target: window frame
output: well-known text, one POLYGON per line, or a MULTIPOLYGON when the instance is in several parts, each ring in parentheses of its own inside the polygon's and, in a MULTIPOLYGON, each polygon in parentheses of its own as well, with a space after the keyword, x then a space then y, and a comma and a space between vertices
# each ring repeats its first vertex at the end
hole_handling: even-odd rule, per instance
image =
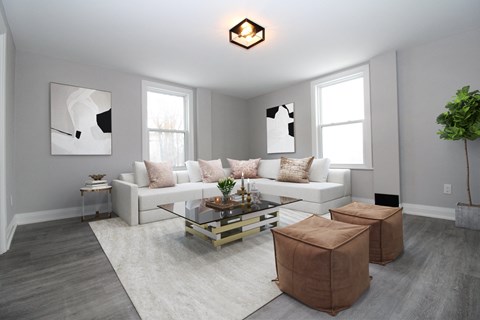
MULTIPOLYGON (((158 132, 185 133, 185 161, 194 159, 195 146, 194 125, 193 116, 194 112, 193 108, 194 104, 193 99, 194 94, 193 90, 157 82, 142 80, 142 153, 143 159, 150 160, 149 139, 149 134, 151 131, 158 132), (176 130, 154 129, 148 128, 148 104, 147 93, 149 92, 153 92, 178 96, 185 98, 185 130, 176 130)), ((186 169, 185 163, 183 166, 174 166, 173 169, 178 170, 186 169)))
POLYGON ((335 168, 364 169, 373 170, 372 159, 372 146, 371 123, 370 87, 369 64, 363 65, 315 79, 311 83, 312 129, 312 152, 319 158, 323 158, 322 141, 322 127, 334 126, 348 124, 359 123, 363 123, 363 164, 338 164, 332 163, 330 167, 335 168), (319 91, 320 88, 363 77, 364 89, 364 120, 347 121, 328 124, 322 124, 321 119, 321 99, 319 91))

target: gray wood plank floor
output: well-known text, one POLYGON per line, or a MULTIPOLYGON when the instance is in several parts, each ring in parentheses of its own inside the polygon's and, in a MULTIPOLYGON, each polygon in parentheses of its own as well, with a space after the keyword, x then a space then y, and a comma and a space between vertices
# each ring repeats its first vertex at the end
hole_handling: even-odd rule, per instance
MULTIPOLYGON (((394 262, 386 266, 370 265, 370 272, 373 277, 370 289, 349 309, 341 312, 334 318, 324 313, 308 308, 289 296, 283 294, 252 314, 247 319, 455 319, 480 319, 480 232, 456 228, 451 221, 404 215, 404 229, 405 253, 394 262)), ((18 227, 10 251, 0 256, 0 319, 139 319, 138 315, 106 257, 87 223, 81 223, 76 219, 61 220, 18 227)))
POLYGON ((81 223, 79 218, 75 218, 20 226, 16 230, 10 251, 0 256, 0 320, 10 319, 139 319, 139 316, 105 255, 88 223, 81 223))

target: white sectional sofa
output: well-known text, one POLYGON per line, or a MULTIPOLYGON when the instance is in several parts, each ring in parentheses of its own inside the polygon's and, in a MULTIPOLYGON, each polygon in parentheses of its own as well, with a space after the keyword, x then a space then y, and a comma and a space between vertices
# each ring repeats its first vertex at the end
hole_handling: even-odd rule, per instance
MULTIPOLYGON (((192 182, 187 170, 175 171, 176 186, 154 189, 149 189, 146 173, 138 161, 134 173, 123 173, 117 179, 112 181, 112 208, 114 212, 130 225, 142 224, 175 217, 174 215, 157 207, 158 205, 175 202, 192 200, 222 195, 214 183, 192 182)), ((261 193, 298 198, 302 199, 302 201, 291 204, 287 208, 318 214, 326 214, 330 208, 342 206, 351 202, 350 169, 328 169, 325 174, 326 182, 295 183, 275 181, 276 176, 280 167, 280 159, 274 160, 261 160, 258 169, 259 178, 250 180, 261 193)), ((318 176, 317 167, 311 166, 310 177, 318 176)), ((230 169, 224 169, 226 176, 230 175, 230 169)), ((235 188, 241 187, 239 181, 235 188)))

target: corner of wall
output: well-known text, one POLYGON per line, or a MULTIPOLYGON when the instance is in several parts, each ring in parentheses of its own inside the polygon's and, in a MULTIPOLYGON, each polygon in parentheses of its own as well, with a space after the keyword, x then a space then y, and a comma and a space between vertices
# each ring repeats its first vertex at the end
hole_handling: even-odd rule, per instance
POLYGON ((7 239, 6 244, 6 248, 7 252, 10 248, 13 238, 17 227, 17 223, 16 216, 15 214, 12 220, 9 224, 6 231, 6 239, 7 239))

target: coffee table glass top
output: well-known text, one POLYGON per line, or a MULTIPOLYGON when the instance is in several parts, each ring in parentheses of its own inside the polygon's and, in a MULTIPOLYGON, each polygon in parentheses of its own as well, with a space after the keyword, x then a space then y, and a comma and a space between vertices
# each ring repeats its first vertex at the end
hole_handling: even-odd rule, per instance
POLYGON ((160 205, 158 207, 198 224, 204 224, 217 221, 224 219, 251 213, 267 209, 271 209, 302 200, 288 197, 261 194, 259 200, 249 206, 245 203, 230 209, 220 210, 209 207, 206 204, 207 200, 212 202, 213 198, 193 200, 160 205))

